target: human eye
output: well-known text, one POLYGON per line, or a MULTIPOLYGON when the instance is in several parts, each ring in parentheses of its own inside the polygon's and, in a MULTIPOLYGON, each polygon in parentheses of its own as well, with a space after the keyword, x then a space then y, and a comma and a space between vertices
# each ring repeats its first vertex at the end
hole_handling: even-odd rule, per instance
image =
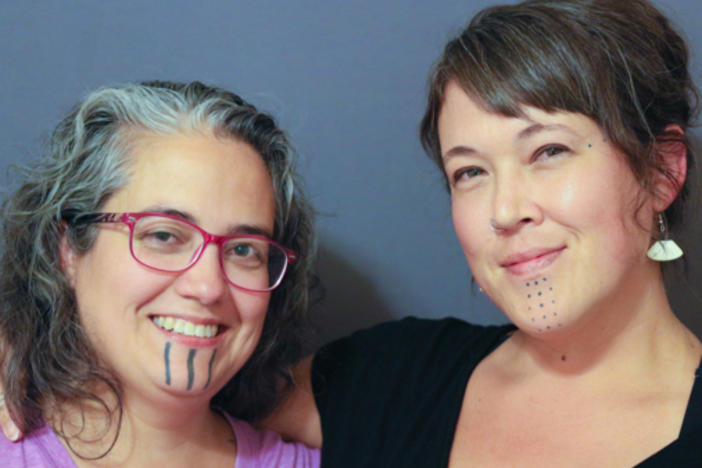
POLYGON ((162 243, 173 242, 177 241, 177 237, 176 237, 175 233, 166 231, 165 229, 160 231, 156 231, 151 233, 147 233, 145 237, 149 237, 155 242, 162 243))
POLYGON ((267 263, 267 242, 257 239, 240 238, 233 239, 226 244, 223 254, 225 261, 250 268, 258 267, 267 263))
POLYGON ((467 167, 462 167, 451 173, 451 181, 453 186, 468 183, 487 172, 483 169, 476 166, 469 166, 467 167))
POLYGON ((189 243, 192 237, 191 230, 184 224, 174 220, 160 220, 147 218, 138 224, 135 230, 135 239, 142 245, 155 249, 174 249, 189 243))
POLYGON ((569 153, 569 148, 563 145, 557 144, 551 144, 540 147, 534 154, 533 159, 534 161, 543 160, 547 160, 552 159, 563 156, 569 153))
POLYGON ((229 250, 229 254, 238 257, 248 257, 253 255, 254 249, 250 244, 238 243, 229 250))

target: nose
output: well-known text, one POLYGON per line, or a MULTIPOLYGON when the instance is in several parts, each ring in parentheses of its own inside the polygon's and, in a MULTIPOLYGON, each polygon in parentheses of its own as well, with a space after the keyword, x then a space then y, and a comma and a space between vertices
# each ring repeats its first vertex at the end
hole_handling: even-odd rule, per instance
POLYGON ((537 194, 527 178, 521 176, 517 173, 495 177, 492 198, 492 215, 488 227, 493 231, 499 234, 508 234, 519 230, 528 224, 540 224, 543 220, 543 213, 539 204, 536 200, 537 194))
POLYGON ((215 244, 210 244, 205 248, 197 262, 188 269, 180 274, 176 281, 176 290, 181 296, 196 300, 204 305, 210 305, 218 302, 228 289, 228 283, 220 267, 218 246, 215 244))

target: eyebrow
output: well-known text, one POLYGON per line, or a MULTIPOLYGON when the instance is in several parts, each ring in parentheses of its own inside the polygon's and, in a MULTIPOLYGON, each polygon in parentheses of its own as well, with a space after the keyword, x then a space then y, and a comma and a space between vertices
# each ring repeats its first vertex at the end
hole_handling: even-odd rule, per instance
POLYGON ((452 148, 443 155, 442 159, 444 163, 454 157, 459 156, 465 156, 477 153, 477 151, 470 147, 461 145, 452 148))
MULTIPOLYGON (((547 124, 535 123, 518 132, 516 140, 523 140, 531 137, 541 132, 556 131, 558 130, 565 131, 571 134, 575 134, 572 129, 564 125, 558 124, 547 124)), ((453 147, 442 156, 442 160, 445 162, 450 159, 457 156, 465 156, 477 153, 478 151, 471 147, 462 145, 453 147)))
POLYGON ((574 133, 570 128, 564 125, 558 124, 546 124, 535 123, 520 131, 517 137, 518 140, 528 138, 538 133, 546 131, 553 131, 560 130, 565 131, 572 134, 574 133))
MULTIPOLYGON (((237 224, 231 224, 226 228, 227 235, 240 234, 260 235, 272 239, 272 234, 268 229, 261 226, 250 224, 241 223, 237 224)), ((198 225, 198 219, 193 215, 191 213, 173 208, 161 206, 150 206, 141 211, 144 212, 148 212, 165 214, 181 218, 191 223, 198 225)))

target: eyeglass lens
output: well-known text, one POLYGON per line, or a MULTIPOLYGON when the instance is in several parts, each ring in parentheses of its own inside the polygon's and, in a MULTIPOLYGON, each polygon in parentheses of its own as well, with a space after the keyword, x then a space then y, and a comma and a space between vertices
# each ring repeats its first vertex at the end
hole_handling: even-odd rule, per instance
MULTIPOLYGON (((204 242, 203 234, 191 225, 174 219, 157 216, 148 216, 139 219, 134 225, 132 237, 132 252, 136 259, 153 268, 166 271, 180 271, 189 267, 202 249, 204 242)), ((229 281, 238 286, 249 289, 264 290, 276 285, 283 274, 287 261, 286 253, 279 247, 264 240, 246 237, 237 237, 229 240, 220 247, 220 254, 224 272, 229 281)))

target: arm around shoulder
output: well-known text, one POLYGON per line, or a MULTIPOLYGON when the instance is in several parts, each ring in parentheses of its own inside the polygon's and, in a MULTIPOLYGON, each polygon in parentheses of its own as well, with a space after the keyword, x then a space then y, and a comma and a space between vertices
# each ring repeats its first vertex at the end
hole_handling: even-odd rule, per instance
POLYGON ((320 448, 322 444, 322 434, 320 417, 314 398, 311 380, 311 370, 314 354, 299 362, 294 368, 293 373, 295 384, 292 390, 275 410, 267 417, 255 425, 259 427, 278 432, 286 440, 300 441, 313 448, 320 448))

